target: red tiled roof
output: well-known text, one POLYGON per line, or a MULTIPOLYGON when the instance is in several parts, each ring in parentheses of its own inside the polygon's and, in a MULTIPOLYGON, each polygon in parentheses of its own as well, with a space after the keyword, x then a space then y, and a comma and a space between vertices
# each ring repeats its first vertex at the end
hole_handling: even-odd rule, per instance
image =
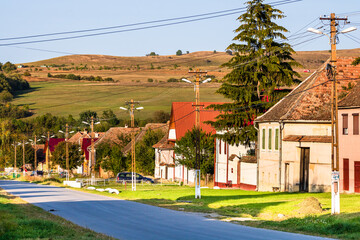
MULTIPOLYGON (((360 107, 360 86, 359 82, 358 82, 355 87, 351 90, 349 94, 340 101, 339 102, 338 104, 339 108, 355 108, 360 107)), ((360 72, 359 75, 360 77, 360 72)))
POLYGON ((126 127, 113 127, 108 130, 108 131, 101 135, 100 140, 95 143, 95 147, 96 147, 101 143, 107 143, 111 145, 115 144, 116 145, 120 144, 121 142, 122 141, 118 138, 123 134, 126 135, 130 135, 133 130, 136 132, 140 131, 139 130, 139 128, 134 128, 134 129, 126 127))
POLYGON ((175 144, 172 142, 168 142, 168 137, 166 134, 159 142, 152 146, 153 148, 164 149, 173 149, 173 148, 175 144))
MULTIPOLYGON (((328 80, 325 68, 328 62, 326 63, 305 80, 285 97, 271 108, 264 114, 256 119, 256 122, 278 121, 283 120, 294 121, 298 120, 315 121, 330 121, 331 117, 331 92, 332 82, 328 80)), ((340 87, 348 85, 349 80, 358 78, 360 74, 360 65, 355 67, 351 65, 354 58, 345 57, 337 59, 337 75, 336 77, 339 81, 338 92, 345 91, 340 87), (346 80, 340 80, 342 79, 348 79, 346 80)), ((355 83, 355 81, 350 81, 355 83)))
MULTIPOLYGON (((185 133, 193 128, 195 124, 195 106, 195 102, 173 102, 172 107, 170 121, 170 129, 175 129, 176 135, 176 140, 180 140, 185 134, 185 133)), ((211 125, 203 123, 206 121, 214 121, 218 115, 220 111, 207 110, 205 108, 212 104, 224 104, 224 102, 201 102, 200 113, 200 128, 207 133, 211 133, 215 134, 216 131, 211 125)))
POLYGON ((52 152, 54 151, 56 146, 61 142, 65 141, 65 138, 50 138, 49 141, 46 141, 45 148, 44 147, 44 152, 46 152, 47 148, 48 146, 49 148, 51 153, 52 152))

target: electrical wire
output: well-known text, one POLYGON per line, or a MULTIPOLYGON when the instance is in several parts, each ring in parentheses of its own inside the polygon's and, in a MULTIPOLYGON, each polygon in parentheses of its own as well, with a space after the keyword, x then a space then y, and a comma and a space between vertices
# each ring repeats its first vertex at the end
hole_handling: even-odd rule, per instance
MULTIPOLYGON (((246 12, 243 10, 241 11, 237 11, 211 16, 198 18, 194 19, 186 20, 175 22, 149 26, 134 28, 126 29, 122 30, 112 31, 97 33, 87 34, 75 36, 63 37, 46 39, 40 40, 36 40, 20 42, 16 42, 10 43, 0 44, 0 46, 9 46, 26 44, 39 43, 56 41, 73 39, 89 37, 118 33, 134 31, 149 29, 162 27, 187 23, 204 20, 221 17, 227 16, 231 15, 246 12)), ((303 0, 283 0, 274 3, 273 6, 277 6, 301 1, 303 0)))

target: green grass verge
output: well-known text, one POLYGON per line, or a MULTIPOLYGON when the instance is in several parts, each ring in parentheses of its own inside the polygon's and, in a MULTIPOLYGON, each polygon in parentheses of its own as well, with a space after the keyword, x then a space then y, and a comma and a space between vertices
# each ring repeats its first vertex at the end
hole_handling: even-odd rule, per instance
MULTIPOLYGON (((142 185, 138 185, 136 192, 131 191, 131 186, 114 185, 105 187, 114 187, 122 192, 118 195, 110 195, 114 197, 177 210, 195 212, 214 213, 219 214, 219 219, 225 219, 249 226, 274 229, 278 230, 330 237, 345 239, 360 239, 360 194, 341 194, 341 210, 342 214, 334 216, 330 215, 331 201, 331 197, 330 193, 281 193, 259 192, 247 191, 235 189, 223 189, 219 190, 209 189, 201 189, 202 199, 194 199, 194 188, 186 186, 178 186, 142 185), (299 204, 309 197, 314 197, 318 199, 322 206, 323 210, 321 213, 316 213, 309 215, 302 213, 299 204), (254 221, 237 221, 238 217, 243 218, 250 218, 254 221), (285 216, 279 216, 280 213, 285 216)), ((82 190, 94 193, 109 196, 109 193, 101 193, 96 191, 82 190)))
MULTIPOLYGON (((35 114, 34 116, 50 113, 59 116, 67 116, 70 114, 77 118, 79 113, 86 110, 92 110, 101 114, 103 110, 112 109, 118 117, 128 119, 128 113, 119 109, 119 107, 124 105, 126 101, 133 99, 140 102, 144 109, 136 114, 136 118, 144 119, 152 116, 153 112, 160 110, 170 112, 172 102, 181 101, 194 101, 194 92, 192 87, 184 87, 187 83, 177 83, 176 86, 172 85, 163 85, 159 86, 154 83, 154 86, 147 86, 107 85, 96 83, 73 81, 57 80, 59 81, 39 82, 30 82, 32 89, 24 91, 18 91, 14 99, 13 104, 18 105, 24 105, 29 104, 30 108, 35 114)), ((201 89, 201 100, 214 102, 219 101, 225 101, 221 94, 215 94, 217 88, 213 87, 207 87, 204 85, 201 89)))
MULTIPOLYGON (((223 220, 228 220, 245 225, 264 228, 314 235, 344 239, 360 239, 360 194, 341 194, 341 214, 333 216, 330 214, 331 202, 331 197, 330 193, 279 193, 247 191, 236 189, 223 189, 219 190, 211 189, 201 189, 202 199, 194 199, 194 188, 189 186, 167 185, 160 185, 138 184, 137 191, 131 191, 131 183, 126 186, 119 184, 112 184, 104 186, 97 186, 97 188, 105 188, 109 187, 118 189, 121 193, 117 195, 85 189, 74 189, 78 190, 142 203, 171 209, 180 211, 199 212, 212 214, 212 217, 216 217, 223 220), (323 211, 319 213, 305 214, 300 207, 300 203, 310 197, 315 197, 321 203, 323 211), (239 218, 248 218, 253 221, 239 221, 239 218)), ((57 182, 44 180, 37 183, 60 185, 57 182)))
POLYGON ((114 239, 102 234, 97 233, 74 224, 59 217, 47 212, 40 208, 27 203, 19 198, 8 194, 4 191, 0 189, 0 240, 19 239, 65 239, 69 240, 92 239, 114 239))

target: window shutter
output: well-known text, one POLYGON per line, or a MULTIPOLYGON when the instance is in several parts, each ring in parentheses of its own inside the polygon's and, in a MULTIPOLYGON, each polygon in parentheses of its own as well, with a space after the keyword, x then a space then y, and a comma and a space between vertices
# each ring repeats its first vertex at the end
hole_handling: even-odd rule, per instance
POLYGON ((262 149, 265 149, 265 129, 262 129, 262 149))
POLYGON ((268 143, 268 149, 271 150, 272 148, 272 130, 273 129, 269 128, 269 132, 268 143))
POLYGON ((359 114, 353 114, 353 135, 359 135, 359 114))
POLYGON ((275 129, 275 150, 279 150, 279 129, 275 129))
POLYGON ((343 126, 343 135, 348 135, 348 114, 342 114, 343 126))

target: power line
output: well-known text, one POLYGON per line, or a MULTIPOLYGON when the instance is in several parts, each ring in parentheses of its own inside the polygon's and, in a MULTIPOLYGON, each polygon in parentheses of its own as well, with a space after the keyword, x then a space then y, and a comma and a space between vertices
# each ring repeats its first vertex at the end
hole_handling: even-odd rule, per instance
MULTIPOLYGON (((221 17, 227 16, 244 12, 246 11, 242 10, 241 11, 237 11, 211 16, 204 17, 193 19, 180 21, 171 23, 167 23, 156 25, 142 27, 126 29, 122 30, 112 31, 97 33, 87 34, 75 36, 64 37, 39 40, 26 41, 22 42, 16 42, 10 43, 0 44, 0 46, 9 46, 25 44, 39 43, 55 41, 74 39, 81 38, 97 36, 118 33, 143 30, 162 27, 181 24, 186 23, 204 20, 221 17)), ((303 0, 283 0, 281 1, 273 2, 273 6, 277 6, 292 3, 299 2, 303 0)))

